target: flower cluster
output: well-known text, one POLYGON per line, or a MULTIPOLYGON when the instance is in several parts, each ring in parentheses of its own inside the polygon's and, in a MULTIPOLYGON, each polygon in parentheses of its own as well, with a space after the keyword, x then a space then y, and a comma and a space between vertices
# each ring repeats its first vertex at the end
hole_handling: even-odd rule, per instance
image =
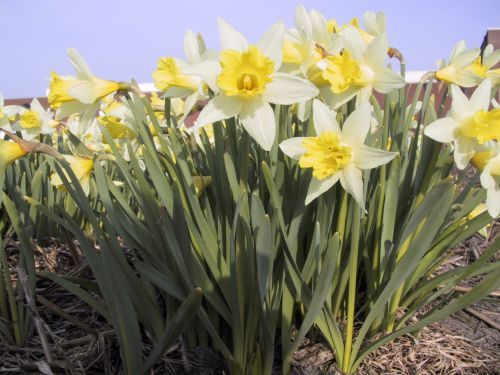
MULTIPOLYGON (((189 30, 184 37, 185 60, 174 57, 161 57, 153 74, 154 85, 160 91, 148 97, 156 118, 145 113, 156 146, 162 149, 152 122, 157 121, 161 129, 167 128, 166 118, 171 116, 186 133, 197 133, 200 128, 235 117, 237 121, 264 151, 270 151, 277 143, 283 153, 298 161, 299 168, 313 171, 306 202, 309 203, 338 182, 364 208, 363 171, 388 163, 397 154, 365 145, 365 140, 374 119, 370 102, 373 90, 384 95, 405 87, 405 78, 389 66, 388 61, 396 52, 390 47, 384 14, 368 12, 364 15, 364 29, 356 19, 345 25, 327 19, 319 12, 298 6, 295 16, 295 27, 286 30, 283 22, 276 23, 257 41, 252 43, 226 21, 218 19, 221 51, 208 50, 201 36, 189 30), (307 136, 277 140, 279 125, 275 119, 275 107, 293 105, 298 121, 308 121, 311 112, 315 131, 307 136), (171 113, 164 114, 166 97, 170 102, 171 113)), ((139 92, 137 85, 101 79, 93 74, 84 60, 74 49, 68 49, 68 56, 75 69, 75 76, 61 76, 52 71, 48 96, 50 110, 45 110, 35 98, 29 108, 0 105, 0 127, 7 133, 17 132, 26 140, 56 140, 61 135, 67 141, 69 134, 74 135, 93 154, 111 153, 110 137, 126 161, 130 152, 141 155, 141 146, 138 140, 136 118, 127 103, 127 92, 139 92)), ((493 67, 500 61, 500 52, 489 45, 480 56, 480 49, 468 49, 462 41, 454 49, 448 61, 440 61, 433 78, 450 86, 452 99, 450 114, 426 127, 424 134, 440 142, 451 143, 457 168, 464 169, 470 161, 481 170, 481 183, 487 191, 487 203, 490 214, 495 218, 500 212, 500 157, 498 143, 500 128, 500 108, 491 108, 491 95, 500 83, 500 70, 493 67), (459 87, 478 87, 469 100, 459 87)), ((94 159, 87 155, 79 155, 71 144, 68 149, 76 152, 64 156, 78 173, 86 193, 94 159)), ((1 158, 3 167, 27 153, 20 146, 2 140, 1 158)), ((61 186, 60 178, 53 176, 53 185, 61 186)))

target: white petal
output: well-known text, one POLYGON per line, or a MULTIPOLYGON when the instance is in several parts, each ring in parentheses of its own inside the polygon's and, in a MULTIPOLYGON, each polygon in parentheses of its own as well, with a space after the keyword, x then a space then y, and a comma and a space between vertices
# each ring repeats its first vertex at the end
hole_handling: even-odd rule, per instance
POLYGON ((317 180, 314 176, 311 180, 308 190, 305 202, 306 206, 319 196, 331 188, 339 179, 339 173, 337 173, 324 180, 317 180))
POLYGON ((96 101, 95 88, 91 81, 85 80, 81 80, 83 81, 78 81, 71 86, 68 90, 68 94, 73 97, 79 101, 83 103, 90 104, 96 101))
POLYGON ((353 58, 357 61, 363 61, 363 57, 366 49, 366 45, 357 29, 351 26, 349 26, 343 31, 342 35, 344 43, 344 47, 352 54, 353 58))
MULTIPOLYGON (((73 114, 86 112, 89 107, 89 104, 82 103, 77 101, 72 101, 63 103, 59 109, 56 113, 55 119, 58 120, 65 118, 73 114)), ((95 117, 95 112, 94 115, 95 117)))
POLYGON ((491 217, 496 218, 500 215, 500 188, 498 185, 494 187, 487 190, 487 197, 486 202, 488 210, 488 214, 489 213, 491 217))
POLYGON ((275 63, 275 70, 278 70, 281 65, 282 59, 282 49, 284 38, 285 26, 283 21, 279 21, 272 26, 262 37, 257 44, 259 48, 263 53, 265 55, 271 58, 275 63))
POLYGON ((493 67, 500 62, 500 49, 499 49, 492 51, 494 45, 490 44, 486 47, 491 47, 491 51, 488 55, 486 49, 485 50, 483 56, 483 62, 482 60, 483 65, 487 67, 489 69, 493 67))
POLYGON ((245 102, 243 109, 240 115, 241 122, 243 126, 250 135, 265 151, 269 151, 273 145, 275 139, 276 127, 274 112, 269 104, 259 99, 248 102, 245 102))
POLYGON ((480 176, 481 185, 486 189, 490 189, 495 187, 496 183, 495 178, 491 175, 490 171, 490 167, 489 169, 487 165, 484 170, 482 172, 480 176))
POLYGON ((459 87, 455 85, 451 85, 451 90, 452 100, 451 107, 452 115, 456 120, 460 120, 469 115, 470 111, 469 106, 469 101, 468 99, 459 87))
POLYGON ((370 128, 371 122, 371 112, 369 103, 364 103, 359 107, 354 110, 345 121, 342 128, 342 139, 349 144, 354 147, 360 147, 364 142, 370 128))
POLYGON ((182 117, 179 119, 179 123, 183 123, 185 119, 189 116, 191 111, 201 97, 199 92, 195 92, 190 95, 186 97, 184 104, 184 108, 182 117))
POLYGON ((312 34, 312 28, 311 21, 309 15, 303 5, 298 5, 295 12, 295 24, 298 31, 309 41, 313 41, 312 34))
POLYGON ((320 89, 320 95, 323 100, 328 103, 334 109, 338 109, 339 107, 347 102, 357 95, 360 90, 358 87, 354 86, 349 87, 348 89, 343 92, 339 94, 334 94, 331 90, 329 86, 322 86, 320 89))
POLYGON ((196 36, 193 31, 189 30, 185 33, 184 42, 184 50, 188 63, 191 64, 197 63, 201 61, 201 58, 199 48, 198 40, 196 36))
POLYGON ((182 68, 182 73, 189 75, 195 75, 201 78, 210 88, 213 92, 217 93, 219 90, 216 84, 216 80, 221 70, 220 62, 212 60, 205 60, 207 61, 202 61, 196 64, 190 65, 182 68))
POLYGON ((365 12, 364 17, 364 24, 367 31, 369 33, 372 35, 379 35, 385 32, 386 24, 385 15, 381 12, 376 13, 372 12, 365 12))
POLYGON ((405 81, 403 77, 398 73, 388 68, 383 67, 378 69, 374 71, 374 77, 372 83, 375 90, 381 93, 388 93, 397 89, 401 88, 405 85, 405 81))
POLYGON ((67 54, 72 64, 77 72, 77 77, 80 79, 91 79, 93 76, 86 62, 81 55, 80 56, 76 50, 72 48, 68 48, 67 50, 67 54))
POLYGON ((362 174, 361 170, 354 165, 354 163, 351 163, 345 168, 340 171, 340 181, 342 186, 348 193, 352 195, 361 208, 364 209, 364 204, 363 183, 362 174))
POLYGON ((322 14, 315 10, 310 10, 310 17, 312 29, 312 35, 314 40, 319 42, 326 41, 329 37, 327 22, 322 14))
POLYGON ((309 119, 311 110, 312 103, 311 99, 307 101, 298 103, 297 115, 300 121, 306 121, 309 119))
POLYGON ((474 149, 473 145, 471 141, 464 137, 458 137, 455 141, 454 159, 456 164, 459 169, 463 170, 474 155, 474 149))
POLYGON ((319 92, 316 86, 307 80, 299 77, 284 73, 274 73, 271 77, 273 81, 266 85, 265 91, 263 95, 263 100, 272 103, 277 104, 288 105, 308 100, 317 96, 319 92))
POLYGON ((354 162, 357 167, 361 169, 371 169, 386 164, 392 160, 398 154, 393 152, 387 152, 379 149, 373 148, 364 145, 355 152, 354 157, 354 162))
POLYGON ((341 132, 340 127, 335 117, 336 113, 333 111, 325 104, 319 100, 315 99, 313 102, 313 118, 316 135, 320 135, 322 133, 326 131, 333 131, 339 133, 341 132))
POLYGON ((449 143, 453 141, 455 137, 454 133, 458 126, 457 122, 453 118, 449 117, 445 117, 437 120, 425 127, 424 132, 425 135, 439 142, 445 143, 449 143))
POLYGON ((462 68, 469 65, 479 56, 480 50, 479 48, 472 48, 472 49, 465 51, 461 52, 454 56, 451 62, 456 68, 462 68))
POLYGON ((448 60, 448 61, 452 61, 453 58, 460 53, 461 53, 466 50, 466 45, 464 40, 461 40, 455 45, 452 51, 448 60))
POLYGON ((240 100, 222 95, 218 95, 204 107, 199 116, 194 127, 193 126, 193 131, 198 129, 202 126, 219 121, 235 116, 241 112, 242 107, 242 103, 240 100))
POLYGON ((369 102, 370 99, 373 91, 373 86, 371 85, 366 85, 356 92, 356 107, 360 106, 364 103, 369 102))
POLYGON ((234 28, 221 18, 218 18, 218 28, 220 36, 221 48, 223 50, 233 50, 241 52, 248 50, 248 43, 243 35, 239 32, 234 29, 234 28))
POLYGON ((47 113, 40 103, 37 98, 34 98, 31 103, 30 106, 31 110, 33 110, 37 112, 42 115, 46 113, 47 113))
POLYGON ((488 110, 490 104, 491 92, 492 83, 490 79, 485 79, 477 88, 472 95, 469 102, 469 107, 472 113, 481 110, 488 110))
POLYGON ((389 48, 388 42, 387 35, 384 33, 377 37, 367 46, 365 54, 365 59, 366 63, 373 67, 383 67, 387 54, 388 46, 389 48))
POLYGON ((302 155, 307 151, 303 146, 303 141, 305 137, 294 137, 296 138, 291 138, 284 141, 279 144, 280 148, 284 154, 294 159, 299 160, 302 155))

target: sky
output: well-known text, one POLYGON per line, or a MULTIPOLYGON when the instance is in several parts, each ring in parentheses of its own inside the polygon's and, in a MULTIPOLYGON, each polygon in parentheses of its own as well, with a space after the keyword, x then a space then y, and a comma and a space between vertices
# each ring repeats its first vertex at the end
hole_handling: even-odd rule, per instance
POLYGON ((437 59, 448 57, 453 46, 464 39, 468 46, 480 46, 488 28, 500 28, 500 0, 436 0, 432 1, 362 0, 351 1, 327 0, 296 1, 274 0, 233 1, 227 0, 190 1, 144 0, 140 1, 122 0, 0 0, 0 92, 6 98, 45 96, 51 69, 62 75, 72 75, 73 70, 66 56, 66 48, 73 47, 84 56, 94 74, 102 78, 126 82, 133 78, 140 82, 152 82, 151 74, 155 69, 158 58, 162 56, 185 57, 182 49, 184 33, 189 29, 202 33, 209 48, 219 49, 219 44, 216 23, 217 17, 222 17, 245 35, 250 43, 255 42, 275 21, 284 20, 288 28, 292 27, 295 8, 298 4, 322 12, 327 19, 333 18, 342 24, 355 17, 362 19, 364 11, 382 11, 386 14, 389 42, 402 52, 407 62, 407 70, 433 70, 437 59))

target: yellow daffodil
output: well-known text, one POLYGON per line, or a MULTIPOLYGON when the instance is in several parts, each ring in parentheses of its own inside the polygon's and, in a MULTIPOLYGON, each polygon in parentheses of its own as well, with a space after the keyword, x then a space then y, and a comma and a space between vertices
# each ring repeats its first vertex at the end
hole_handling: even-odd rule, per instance
POLYGON ((337 54, 342 48, 341 41, 339 37, 330 32, 328 23, 323 15, 314 9, 308 11, 301 5, 296 7, 295 16, 295 28, 286 31, 282 48, 283 58, 283 64, 280 71, 291 73, 296 71, 306 75, 308 70, 318 61, 324 58, 325 54, 337 54))
POLYGON ((492 85, 495 86, 500 85, 500 68, 493 69, 493 67, 497 65, 500 60, 500 50, 494 50, 493 44, 488 44, 485 48, 483 52, 482 56, 478 56, 466 69, 470 71, 475 74, 482 79, 490 78, 492 81, 492 85))
POLYGON ((195 76, 183 74, 181 68, 187 64, 181 60, 170 57, 163 57, 159 59, 157 70, 153 73, 154 85, 160 90, 174 96, 186 96, 197 90, 202 78, 200 78, 195 76))
POLYGON ((31 102, 29 110, 21 106, 15 106, 15 120, 12 126, 12 129, 21 133, 23 138, 28 140, 36 138, 41 134, 53 134, 58 123, 53 120, 53 113, 44 109, 37 99, 35 97, 31 102))
POLYGON ((464 169, 476 152, 481 151, 485 142, 500 139, 500 109, 488 110, 490 103, 491 83, 491 79, 486 79, 477 88, 469 100, 458 86, 452 85, 451 90, 452 99, 451 108, 451 117, 445 117, 437 120, 427 126, 424 131, 424 134, 439 142, 447 143, 454 142, 454 159, 459 169, 464 169))
POLYGON ((289 74, 276 72, 280 67, 282 59, 281 47, 283 43, 284 27, 283 22, 275 23, 256 45, 249 45, 244 36, 220 18, 218 23, 222 48, 220 66, 220 72, 215 79, 219 94, 205 106, 201 112, 192 131, 196 131, 201 126, 238 115, 242 125, 250 135, 265 150, 269 151, 274 143, 276 128, 274 112, 269 103, 288 105, 313 98, 318 94, 317 88, 307 80, 289 74))
POLYGON ((103 116, 96 118, 100 123, 106 127, 110 134, 113 139, 134 139, 138 136, 133 129, 125 123, 118 117, 112 116, 103 116))
POLYGON ((7 141, 0 138, 0 170, 4 171, 8 165, 12 163, 16 160, 27 154, 27 153, 17 142, 7 141))
MULTIPOLYGON (((64 155, 65 160, 69 163, 70 166, 78 180, 85 194, 88 195, 90 191, 90 176, 93 169, 94 164, 92 159, 79 157, 70 155, 64 155)), ((59 189, 63 189, 64 191, 64 186, 62 180, 58 174, 54 173, 51 177, 50 181, 52 185, 59 189)), ((69 176, 65 173, 66 178, 70 181, 69 176)))
POLYGON ((394 158, 396 154, 372 148, 363 144, 370 129, 371 119, 370 107, 368 103, 363 104, 350 114, 343 124, 342 131, 336 120, 335 113, 319 100, 313 100, 313 120, 316 136, 312 137, 298 137, 289 139, 280 143, 280 149, 288 156, 299 161, 299 168, 312 168, 312 177, 306 197, 306 205, 331 188, 339 180, 344 189, 351 194, 359 205, 364 208, 364 200, 362 170, 374 168, 387 163, 394 158))
POLYGON ((16 160, 22 157, 28 153, 16 142, 8 141, 0 139, 0 191, 3 187, 5 177, 6 168, 16 160))
POLYGON ((211 185, 212 183, 212 177, 210 176, 193 176, 193 182, 197 196, 201 197, 205 189, 211 185))
POLYGON ((454 84, 463 87, 471 87, 475 86, 481 82, 481 77, 469 69, 469 67, 479 55, 480 51, 478 48, 468 49, 467 51, 465 41, 460 41, 454 48, 448 61, 440 60, 437 62, 438 68, 436 75, 437 79, 448 84, 454 84))
POLYGON ((500 214, 500 153, 497 153, 495 157, 490 158, 484 167, 480 176, 481 185, 487 190, 487 195, 486 204, 488 209, 488 213, 494 218, 497 218, 500 214))
POLYGON ((405 82, 401 75, 385 66, 388 47, 387 37, 385 33, 375 37, 371 43, 367 45, 358 30, 353 27, 347 27, 342 33, 344 49, 341 54, 326 57, 316 64, 322 71, 322 77, 328 84, 320 88, 322 98, 334 108, 338 107, 356 96, 358 105, 369 100, 373 90, 383 93, 387 93, 404 86, 405 82))
MULTIPOLYGON (((70 76, 60 76, 54 72, 51 73, 51 79, 48 97, 48 101, 51 108, 58 109, 56 119, 64 118, 76 113, 94 113, 99 107, 99 100, 119 90, 127 88, 129 86, 113 81, 105 80, 97 77, 92 74, 86 62, 74 49, 70 48, 67 52, 69 58, 76 71, 76 77, 70 76)), ((81 124, 85 127, 89 125, 88 121, 83 120, 81 124)))

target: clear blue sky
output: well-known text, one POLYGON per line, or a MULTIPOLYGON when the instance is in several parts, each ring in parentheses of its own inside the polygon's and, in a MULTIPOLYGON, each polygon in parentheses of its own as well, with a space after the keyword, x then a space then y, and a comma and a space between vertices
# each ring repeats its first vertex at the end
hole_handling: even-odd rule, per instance
POLYGON ((74 74, 65 52, 67 47, 74 47, 85 57, 94 73, 103 78, 126 81, 134 78, 140 82, 150 82, 158 57, 170 55, 183 57, 182 44, 185 31, 189 29, 203 34, 209 47, 219 48, 215 18, 221 16, 245 34, 250 41, 256 41, 271 24, 280 19, 284 20, 292 28, 295 5, 299 4, 319 10, 328 18, 334 18, 343 23, 355 16, 361 19, 365 10, 384 11, 387 17, 390 44, 400 49, 406 57, 408 70, 432 70, 436 59, 448 56, 454 44, 463 38, 469 46, 479 46, 487 29, 500 27, 500 0, 494 0, 426 0, 422 1, 372 0, 316 0, 306 1, 264 0, 242 1, 218 0, 198 1, 178 0, 174 1, 160 0, 0 0, 0 91, 6 98, 44 96, 51 69, 61 74, 74 74))

